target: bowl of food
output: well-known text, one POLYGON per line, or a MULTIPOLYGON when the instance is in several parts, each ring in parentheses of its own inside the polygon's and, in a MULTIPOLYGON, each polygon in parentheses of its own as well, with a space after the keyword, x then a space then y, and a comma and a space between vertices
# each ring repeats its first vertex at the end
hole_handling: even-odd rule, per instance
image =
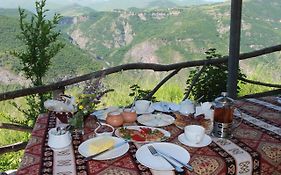
POLYGON ((106 135, 111 136, 113 134, 114 130, 114 129, 111 125, 104 123, 103 123, 97 127, 94 131, 95 135, 98 136, 104 136, 106 135))

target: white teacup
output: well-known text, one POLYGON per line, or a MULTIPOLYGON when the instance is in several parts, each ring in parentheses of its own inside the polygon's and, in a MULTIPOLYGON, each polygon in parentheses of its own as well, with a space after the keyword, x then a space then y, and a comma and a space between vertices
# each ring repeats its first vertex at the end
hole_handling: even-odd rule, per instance
POLYGON ((57 149, 61 149, 67 147, 69 145, 70 145, 72 138, 71 140, 71 135, 69 131, 64 132, 66 133, 61 134, 58 132, 57 132, 56 128, 53 128, 49 130, 48 135, 49 135, 48 142, 49 147, 50 147, 55 150, 57 149))
POLYGON ((138 113, 140 113, 147 112, 151 104, 151 101, 145 100, 138 100, 136 101, 135 102, 135 108, 138 113))
POLYGON ((184 130, 184 134, 187 140, 192 143, 196 144, 200 143, 203 139, 205 135, 205 128, 201 126, 197 125, 187 125, 189 126, 185 126, 184 130))

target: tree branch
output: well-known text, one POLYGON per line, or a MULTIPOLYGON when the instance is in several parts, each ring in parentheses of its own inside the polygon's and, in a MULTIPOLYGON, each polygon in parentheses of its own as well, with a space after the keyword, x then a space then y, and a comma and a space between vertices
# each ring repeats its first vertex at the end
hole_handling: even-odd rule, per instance
POLYGON ((183 101, 188 98, 189 95, 193 87, 196 83, 203 71, 205 70, 206 66, 205 64, 198 72, 194 77, 190 86, 185 94, 184 98, 181 100, 183 101))
POLYGON ((24 149, 28 143, 29 142, 19 142, 14 144, 13 144, 0 147, 0 155, 8 152, 14 152, 24 149))
POLYGON ((181 69, 177 69, 175 70, 167 76, 155 86, 153 90, 148 94, 146 95, 148 96, 144 97, 144 99, 148 99, 152 98, 152 97, 163 84, 164 84, 171 78, 178 73, 181 69))
POLYGON ((247 79, 243 78, 239 78, 239 80, 240 80, 247 83, 258 85, 270 87, 281 88, 281 85, 277 84, 273 84, 261 82, 247 79))
MULTIPOLYGON (((62 87, 74 84, 94 78, 107 75, 118 72, 122 71, 135 69, 148 70, 150 69, 156 71, 168 71, 172 70, 185 68, 212 64, 214 65, 223 63, 227 63, 228 55, 218 59, 206 60, 201 60, 182 62, 173 64, 165 65, 150 63, 133 63, 120 65, 115 67, 111 67, 107 69, 101 70, 91 73, 80 76, 66 80, 47 85, 28 88, 20 90, 12 91, 0 94, 0 101, 6 100, 29 95, 38 93, 42 93, 62 88, 62 87)), ((275 52, 281 50, 281 45, 274 46, 255 51, 246 53, 240 55, 240 60, 242 60, 259 56, 275 52)))
POLYGON ((7 129, 19 131, 27 132, 31 133, 33 129, 32 127, 18 125, 14 124, 4 123, 0 123, 0 129, 7 129))
POLYGON ((281 89, 277 89, 275 90, 270 91, 259 93, 251 94, 240 97, 237 98, 239 99, 252 98, 256 98, 268 96, 273 96, 281 94, 281 89))

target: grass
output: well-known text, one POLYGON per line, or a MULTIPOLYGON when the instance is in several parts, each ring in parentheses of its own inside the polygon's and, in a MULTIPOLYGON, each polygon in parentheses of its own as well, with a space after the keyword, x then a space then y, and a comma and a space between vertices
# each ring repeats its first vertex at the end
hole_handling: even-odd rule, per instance
MULTIPOLYGON (((2 129, 0 129, 0 146, 2 146, 19 142, 23 141, 28 140, 29 134, 27 133, 17 131, 2 129)), ((17 169, 18 166, 20 162, 23 155, 23 151, 17 151, 19 152, 8 153, 1 155, 0 156, 0 172, 12 169, 17 169)), ((0 122, 8 122, 10 121, 6 118, 10 116, 15 116, 19 117, 19 119, 22 117, 20 113, 12 106, 10 105, 8 101, 3 101, 1 102, 0 103, 0 122), (9 115, 6 114, 9 113, 9 115)))

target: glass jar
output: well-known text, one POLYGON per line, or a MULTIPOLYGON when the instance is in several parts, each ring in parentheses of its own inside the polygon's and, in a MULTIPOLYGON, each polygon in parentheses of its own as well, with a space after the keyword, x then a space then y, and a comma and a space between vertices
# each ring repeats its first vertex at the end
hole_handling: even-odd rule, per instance
POLYGON ((216 98, 213 104, 214 110, 214 120, 213 135, 217 137, 223 138, 227 138, 231 137, 232 126, 233 120, 233 115, 234 109, 233 104, 234 100, 228 97, 226 92, 222 92, 220 97, 216 98))

